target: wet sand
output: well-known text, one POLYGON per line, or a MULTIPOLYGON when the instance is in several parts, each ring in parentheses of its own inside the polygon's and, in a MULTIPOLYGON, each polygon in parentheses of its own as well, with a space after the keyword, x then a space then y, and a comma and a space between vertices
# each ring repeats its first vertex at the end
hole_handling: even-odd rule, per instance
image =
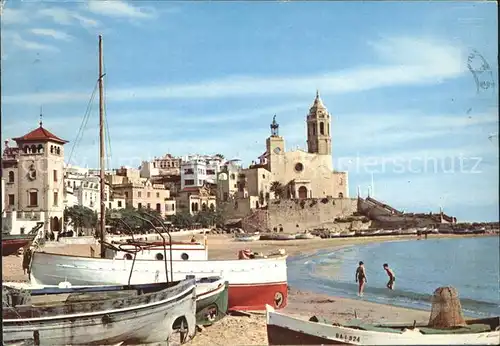
MULTIPOLYGON (((388 321, 413 323, 414 319, 418 322, 428 321, 429 312, 367 302, 362 299, 348 299, 295 290, 291 286, 289 294, 289 303, 283 312, 302 317, 307 319, 313 315, 320 316, 339 323, 347 322, 356 316, 366 322, 381 322, 388 321)), ((278 249, 285 249, 288 255, 295 255, 313 252, 324 249, 333 249, 344 246, 376 242, 406 240, 415 240, 417 236, 407 236, 325 239, 276 241, 236 242, 230 235, 208 235, 209 259, 232 259, 237 258, 238 250, 248 248, 255 252, 269 253, 278 249)), ((189 344, 194 345, 267 345, 267 339, 265 313, 255 313, 248 317, 242 317, 228 316, 215 324, 202 330, 189 344)), ((2 277, 3 281, 27 281, 27 275, 23 274, 22 265, 22 256, 9 256, 3 258, 3 270, 2 277)), ((98 247, 94 245, 68 245, 48 248, 45 250, 56 253, 89 256, 92 246, 98 255, 98 247)), ((428 237, 458 237, 447 235, 433 236, 428 237)))

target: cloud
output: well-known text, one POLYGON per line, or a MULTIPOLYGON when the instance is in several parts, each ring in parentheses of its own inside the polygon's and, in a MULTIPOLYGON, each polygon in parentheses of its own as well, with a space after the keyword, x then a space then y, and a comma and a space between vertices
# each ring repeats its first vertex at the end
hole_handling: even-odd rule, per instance
POLYGON ((91 18, 82 15, 75 11, 71 11, 63 8, 57 7, 49 7, 47 8, 43 8, 37 11, 35 15, 41 17, 45 17, 49 18, 56 23, 62 25, 70 25, 78 23, 87 28, 100 26, 99 22, 91 18))
POLYGON ((124 1, 118 0, 109 1, 107 0, 92 0, 87 2, 86 6, 89 11, 93 13, 105 16, 122 18, 141 19, 149 18, 153 16, 153 12, 150 10, 146 12, 144 8, 136 7, 124 1))
POLYGON ((1 21, 3 25, 22 24, 28 23, 29 19, 26 15, 25 11, 18 9, 4 8, 2 13, 1 14, 1 21))
MULTIPOLYGON (((24 39, 21 35, 16 32, 8 32, 7 36, 6 38, 15 46, 21 49, 25 50, 48 51, 56 52, 60 50, 57 48, 51 45, 44 44, 34 41, 24 39)), ((4 35, 5 37, 5 32, 4 35)))
POLYGON ((52 29, 36 28, 32 28, 34 29, 30 29, 30 32, 36 35, 50 37, 54 39, 59 40, 69 41, 73 39, 73 37, 64 32, 52 29))
MULTIPOLYGON (((459 77, 467 70, 462 48, 445 42, 416 38, 403 38, 383 39, 369 44, 378 56, 381 64, 369 66, 360 66, 351 69, 308 76, 257 77, 251 76, 233 76, 186 85, 173 85, 139 86, 132 88, 110 89, 107 94, 107 100, 120 102, 157 99, 195 98, 260 97, 280 95, 298 96, 308 94, 313 90, 319 88, 323 94, 337 94, 357 92, 395 86, 415 86, 441 83, 442 81, 459 77), (415 46, 410 45, 415 41, 415 46)), ((42 94, 6 95, 4 99, 5 103, 19 103, 32 102, 57 103, 81 100, 83 93, 61 91, 59 92, 47 92, 42 94)))

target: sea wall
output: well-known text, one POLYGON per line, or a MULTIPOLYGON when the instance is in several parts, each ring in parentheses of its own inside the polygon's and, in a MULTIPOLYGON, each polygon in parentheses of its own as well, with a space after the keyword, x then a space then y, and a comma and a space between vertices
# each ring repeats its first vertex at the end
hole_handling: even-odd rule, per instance
POLYGON ((357 199, 341 198, 310 198, 312 199, 276 200, 269 202, 268 209, 268 217, 267 224, 269 229, 278 231, 283 230, 283 232, 294 233, 319 227, 326 223, 331 223, 337 218, 347 217, 353 215, 357 210, 357 199))

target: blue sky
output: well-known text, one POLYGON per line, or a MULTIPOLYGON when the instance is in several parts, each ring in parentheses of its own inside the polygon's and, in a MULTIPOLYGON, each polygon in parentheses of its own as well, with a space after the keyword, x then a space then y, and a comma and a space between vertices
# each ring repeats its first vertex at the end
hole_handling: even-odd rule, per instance
MULTIPOLYGON (((98 161, 98 104, 96 98, 82 139, 75 145, 76 136, 97 80, 97 34, 104 34, 106 105, 110 136, 110 163, 115 167, 122 165, 138 166, 140 161, 165 154, 221 153, 230 158, 238 157, 248 164, 263 152, 272 117, 275 113, 288 149, 305 148, 305 117, 318 89, 332 116, 333 154, 336 169, 349 171, 350 196, 355 196, 358 184, 365 196, 373 174, 375 197, 406 211, 437 211, 440 206, 461 220, 498 220, 498 131, 497 10, 495 2, 179 2, 156 1, 26 2, 7 0, 2 17, 3 139, 17 137, 36 127, 41 105, 46 129, 70 141, 65 154, 73 164, 95 167, 98 161), (478 91, 475 79, 468 67, 468 57, 475 49, 489 64, 489 71, 482 73, 479 82, 493 81, 495 85, 478 91)), ((484 64, 477 53, 469 62, 474 70, 484 64)))

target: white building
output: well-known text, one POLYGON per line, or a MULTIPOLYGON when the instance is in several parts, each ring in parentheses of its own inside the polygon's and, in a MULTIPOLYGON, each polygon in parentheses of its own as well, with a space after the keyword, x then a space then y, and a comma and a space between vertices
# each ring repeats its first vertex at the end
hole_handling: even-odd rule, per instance
MULTIPOLYGON (((97 171, 78 167, 72 166, 66 168, 65 177, 65 206, 69 207, 77 205, 83 206, 91 209, 100 214, 100 176, 93 174, 97 171)), ((108 183, 105 187, 105 200, 106 208, 115 209, 125 208, 125 199, 121 196, 114 195, 111 190, 108 183)))
POLYGON ((223 159, 218 155, 211 156, 207 155, 191 155, 183 158, 181 165, 181 190, 187 187, 201 187, 206 183, 213 184, 217 184, 217 176, 220 171, 223 159))
POLYGON ((181 158, 175 157, 168 153, 161 157, 156 157, 151 161, 143 161, 139 168, 141 177, 150 179, 151 177, 158 176, 179 176, 180 174, 181 158))
POLYGON ((211 156, 207 155, 191 155, 183 158, 181 165, 181 190, 187 187, 201 187, 206 183, 213 184, 217 184, 217 176, 221 169, 223 158, 218 155, 211 156))

